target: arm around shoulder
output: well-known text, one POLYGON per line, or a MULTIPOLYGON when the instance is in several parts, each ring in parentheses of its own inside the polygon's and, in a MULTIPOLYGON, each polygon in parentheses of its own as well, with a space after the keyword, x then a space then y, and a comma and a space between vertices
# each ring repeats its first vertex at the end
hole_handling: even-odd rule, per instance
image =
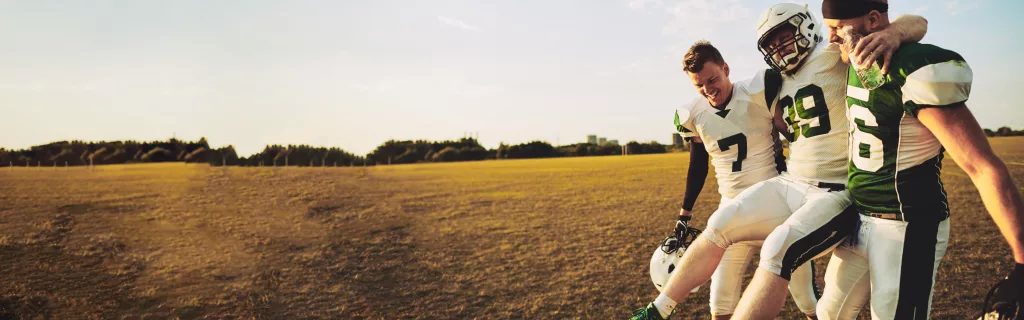
POLYGON ((927 32, 928 22, 924 17, 917 15, 905 14, 896 17, 890 25, 889 29, 896 33, 901 41, 904 43, 919 42, 923 39, 927 32))

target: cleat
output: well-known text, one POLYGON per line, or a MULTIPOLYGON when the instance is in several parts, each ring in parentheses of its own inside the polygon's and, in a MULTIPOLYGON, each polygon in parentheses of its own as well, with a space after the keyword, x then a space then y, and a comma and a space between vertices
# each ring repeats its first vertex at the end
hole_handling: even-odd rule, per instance
MULTIPOLYGON (((662 318, 658 310, 652 302, 645 307, 638 309, 634 311, 630 320, 668 320, 671 316, 671 315, 667 318, 662 318)), ((674 314, 674 309, 672 313, 674 314)))

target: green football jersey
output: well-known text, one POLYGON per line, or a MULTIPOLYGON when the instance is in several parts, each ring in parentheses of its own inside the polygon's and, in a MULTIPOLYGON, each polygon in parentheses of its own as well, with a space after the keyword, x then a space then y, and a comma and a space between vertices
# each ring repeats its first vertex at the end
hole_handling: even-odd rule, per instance
POLYGON ((848 187, 860 214, 880 213, 896 215, 897 219, 908 221, 919 220, 945 220, 949 215, 947 199, 940 176, 943 148, 931 132, 917 120, 917 112, 924 108, 943 108, 967 101, 973 76, 970 68, 959 54, 932 45, 922 44, 905 44, 893 54, 889 72, 883 85, 873 90, 865 90, 851 65, 849 72, 847 103, 851 137, 848 187))

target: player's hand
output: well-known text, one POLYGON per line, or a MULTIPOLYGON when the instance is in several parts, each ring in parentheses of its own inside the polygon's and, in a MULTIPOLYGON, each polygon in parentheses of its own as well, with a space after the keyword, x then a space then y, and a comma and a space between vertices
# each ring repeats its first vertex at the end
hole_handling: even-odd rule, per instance
POLYGON ((901 43, 899 35, 895 33, 896 31, 891 28, 869 34, 860 39, 857 43, 853 52, 857 59, 855 63, 862 66, 877 61, 882 58, 881 70, 883 74, 887 74, 892 54, 899 48, 901 43))
POLYGON ((689 222, 691 218, 688 211, 686 215, 680 215, 676 222, 676 226, 675 230, 673 234, 676 238, 681 240, 685 239, 690 229, 689 222))
POLYGON ((1000 285, 997 289, 993 308, 999 315, 998 319, 1015 320, 1024 319, 1024 264, 1017 264, 1014 270, 1000 285))

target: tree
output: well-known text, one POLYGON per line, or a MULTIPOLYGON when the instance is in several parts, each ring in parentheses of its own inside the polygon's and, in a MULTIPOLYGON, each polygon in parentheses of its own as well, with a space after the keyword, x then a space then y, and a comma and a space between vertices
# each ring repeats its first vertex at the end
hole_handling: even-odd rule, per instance
POLYGON ((432 161, 438 162, 442 162, 459 161, 461 158, 459 150, 454 147, 449 146, 434 154, 432 161))
POLYGON ((420 154, 415 147, 408 147, 405 151, 392 159, 391 163, 394 164, 411 163, 415 163, 421 160, 422 158, 420 154))
POLYGON ((510 146, 505 154, 505 157, 510 159, 523 158, 537 158, 556 157, 558 155, 553 146, 545 142, 539 141, 533 141, 528 143, 510 146))
POLYGON ((496 150, 496 159, 503 159, 507 157, 508 150, 508 146, 506 145, 502 142, 496 150))
POLYGON ((667 151, 666 146, 661 144, 656 141, 651 141, 648 143, 642 145, 643 153, 647 154, 651 154, 666 153, 667 151))
POLYGON ((642 154, 644 153, 643 146, 639 143, 635 141, 631 141, 626 144, 626 153, 629 154, 642 154))
POLYGON ((459 140, 436 141, 418 140, 406 140, 402 141, 396 140, 389 140, 377 147, 374 151, 367 155, 368 161, 380 163, 389 163, 395 164, 404 163, 412 163, 420 161, 447 161, 480 160, 485 159, 488 155, 487 150, 480 145, 475 139, 469 138, 463 138, 459 140), (448 147, 451 147, 460 151, 459 157, 453 158, 450 154, 443 157, 436 157, 437 153, 448 147), (439 159, 455 159, 457 160, 437 160, 439 159))
POLYGON ((1000 127, 997 131, 996 135, 999 136, 1011 136, 1013 135, 1013 131, 1011 128, 1004 126, 1005 127, 1000 127))
POLYGON ((475 146, 471 147, 463 147, 459 149, 460 159, 457 161, 466 161, 481 160, 485 159, 488 155, 488 151, 484 148, 480 146, 475 146))
POLYGON ((157 147, 145 153, 142 157, 142 161, 153 162, 158 162, 173 161, 174 157, 171 152, 161 147, 157 147))
POLYGON ((608 144, 603 144, 605 145, 598 146, 595 153, 597 155, 622 155, 622 149, 620 146, 608 144))
POLYGON ((103 154, 107 152, 107 148, 106 147, 102 147, 88 155, 88 159, 90 163, 94 163, 98 164, 101 163, 102 158, 103 154))
POLYGON ((114 151, 108 155, 104 156, 102 162, 112 164, 120 164, 127 163, 132 160, 132 156, 135 154, 129 154, 123 145, 114 149, 114 151))
MULTIPOLYGON (((216 152, 206 152, 209 150, 205 147, 201 147, 184 156, 184 162, 210 162, 212 159, 207 158, 208 154, 218 153, 216 152)), ((221 159, 217 159, 218 163, 221 159)))
POLYGON ((294 164, 294 162, 289 161, 290 149, 280 149, 276 155, 274 156, 273 161, 274 166, 281 165, 287 165, 294 164))

